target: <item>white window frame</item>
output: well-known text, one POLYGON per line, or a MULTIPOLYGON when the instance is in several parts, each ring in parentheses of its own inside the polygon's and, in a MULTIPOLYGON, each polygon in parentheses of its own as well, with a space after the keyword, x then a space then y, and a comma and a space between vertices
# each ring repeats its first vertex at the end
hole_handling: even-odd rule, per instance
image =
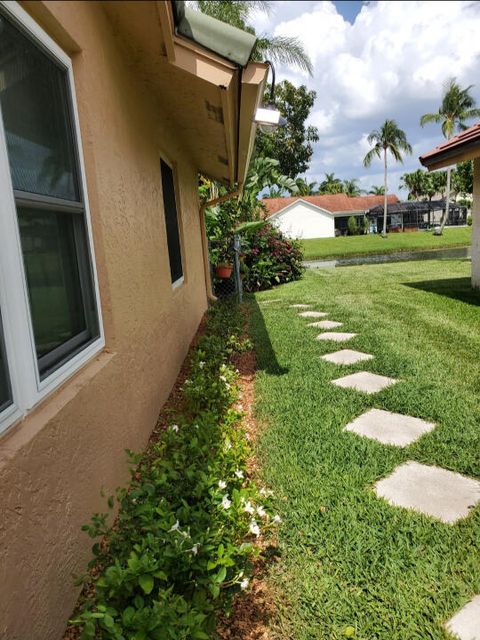
POLYGON ((17 214, 9 165, 3 121, 0 114, 0 300, 7 365, 12 390, 13 402, 0 415, 0 434, 25 414, 103 349, 105 342, 88 196, 72 64, 71 59, 14 0, 0 0, 0 6, 13 21, 18 23, 31 39, 47 52, 67 71, 69 82, 76 150, 79 161, 79 177, 83 192, 84 216, 92 270, 93 287, 97 310, 99 337, 42 380, 39 374, 33 329, 30 312, 27 284, 23 261, 17 214))

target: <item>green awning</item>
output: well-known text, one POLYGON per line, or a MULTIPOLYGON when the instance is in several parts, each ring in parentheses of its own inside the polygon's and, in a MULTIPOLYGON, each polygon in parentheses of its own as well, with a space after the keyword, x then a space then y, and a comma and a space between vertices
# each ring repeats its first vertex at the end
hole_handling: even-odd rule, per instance
POLYGON ((193 41, 228 60, 245 67, 249 60, 256 41, 256 36, 202 13, 186 7, 184 0, 174 0, 173 5, 177 34, 193 41))

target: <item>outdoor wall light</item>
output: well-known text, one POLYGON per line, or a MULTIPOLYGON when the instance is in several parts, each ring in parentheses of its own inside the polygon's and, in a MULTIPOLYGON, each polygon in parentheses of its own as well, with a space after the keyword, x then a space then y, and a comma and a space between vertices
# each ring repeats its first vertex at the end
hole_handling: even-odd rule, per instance
POLYGON ((258 125, 260 130, 264 133, 268 133, 272 132, 279 127, 283 127, 287 124, 287 120, 282 116, 280 112, 276 107, 274 102, 275 80, 275 71, 273 65, 269 60, 264 62, 269 65, 272 73, 272 79, 270 95, 268 102, 256 110, 254 120, 258 125))

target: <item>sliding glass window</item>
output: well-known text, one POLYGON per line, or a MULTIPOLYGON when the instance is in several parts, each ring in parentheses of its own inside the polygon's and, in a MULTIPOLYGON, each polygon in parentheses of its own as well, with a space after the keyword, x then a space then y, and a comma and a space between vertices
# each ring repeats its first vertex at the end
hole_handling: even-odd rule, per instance
MULTIPOLYGON (((85 206, 80 177, 78 152, 74 126, 68 71, 10 17, 0 11, 0 105, 12 186, 15 202, 32 327, 40 379, 43 379, 99 337, 99 326, 85 215, 85 206)), ((4 358, 0 340, 0 409, 7 378, 1 369, 4 358)))

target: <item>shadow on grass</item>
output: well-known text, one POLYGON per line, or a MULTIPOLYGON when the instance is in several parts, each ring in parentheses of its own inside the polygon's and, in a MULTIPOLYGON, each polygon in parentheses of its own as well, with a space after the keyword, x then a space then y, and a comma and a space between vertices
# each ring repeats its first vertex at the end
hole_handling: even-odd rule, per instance
POLYGON ((480 291, 472 289, 470 278, 460 277, 462 278, 452 278, 417 282, 403 283, 406 286, 417 289, 458 300, 474 306, 480 306, 480 291))
POLYGON ((262 311, 253 295, 249 295, 247 299, 251 310, 251 333, 254 341, 257 360, 257 369, 262 370, 269 374, 276 375, 284 375, 289 372, 289 369, 281 366, 278 361, 274 350, 271 343, 269 333, 266 327, 262 311))

